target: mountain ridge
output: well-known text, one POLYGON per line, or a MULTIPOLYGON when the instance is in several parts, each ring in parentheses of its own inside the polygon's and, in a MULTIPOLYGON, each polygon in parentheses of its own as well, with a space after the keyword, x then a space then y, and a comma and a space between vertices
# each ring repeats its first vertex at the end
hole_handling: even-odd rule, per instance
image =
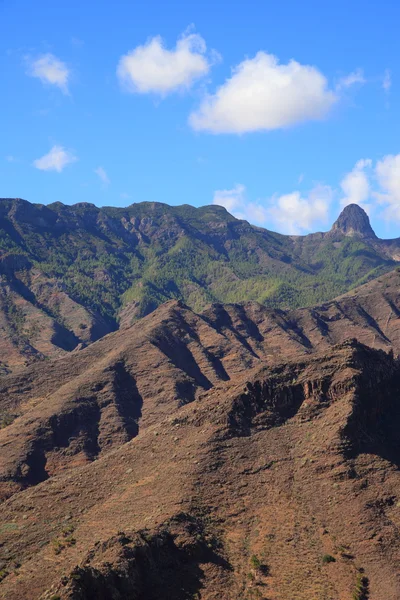
POLYGON ((125 215, 147 213, 147 207, 154 213, 166 211, 182 213, 187 209, 194 214, 211 212, 232 221, 243 221, 255 229, 269 232, 278 236, 302 238, 319 234, 325 235, 337 229, 349 235, 363 233, 386 242, 399 239, 400 237, 386 239, 376 236, 367 213, 360 205, 352 203, 343 207, 338 217, 329 230, 293 236, 289 234, 282 234, 261 226, 252 224, 248 220, 232 216, 223 205, 212 204, 196 207, 188 203, 173 205, 156 201, 147 201, 135 202, 124 207, 116 206, 98 206, 93 203, 82 201, 72 204, 65 204, 59 201, 46 204, 38 203, 32 203, 25 199, 17 197, 13 198, 0 197, 0 207, 4 213, 4 205, 8 204, 16 214, 21 207, 31 215, 38 211, 35 219, 42 220, 43 225, 48 217, 47 225, 55 224, 55 215, 64 213, 74 215, 97 214, 102 212, 110 217, 120 214, 125 215))
POLYGON ((211 206, 196 208, 186 205, 173 207, 159 203, 138 203, 125 208, 100 208, 88 203, 35 205, 23 200, 3 199, 0 203, 0 328, 3 333, 0 345, 0 371, 6 372, 49 357, 63 356, 96 340, 119 327, 121 322, 134 322, 168 300, 181 298, 197 312, 214 302, 256 301, 271 307, 294 308, 321 303, 393 268, 400 257, 400 240, 380 240, 372 235, 348 235, 355 222, 344 231, 338 225, 329 232, 298 236, 286 236, 253 226, 230 215, 223 207, 211 206))
POLYGON ((198 315, 178 300, 169 301, 138 322, 111 333, 84 349, 65 357, 31 365, 20 372, 0 378, 0 420, 6 427, 0 431, 0 499, 79 464, 85 464, 136 437, 139 431, 155 425, 159 419, 213 390, 246 380, 250 373, 283 360, 300 361, 316 353, 328 355, 332 346, 343 344, 350 338, 387 353, 400 354, 400 272, 394 271, 342 297, 317 307, 288 311, 268 308, 253 302, 242 305, 214 304, 198 315), (154 381, 156 370, 160 383, 155 386, 154 381), (71 448, 69 438, 76 439, 71 448), (126 393, 131 400, 126 404, 126 393))
POLYGON ((121 322, 120 328, 73 352, 32 364, 0 377, 0 597, 9 600, 90 600, 94 597, 104 600, 171 600, 189 600, 199 595, 205 600, 311 598, 352 600, 360 592, 377 600, 395 600, 399 597, 400 539, 397 526, 400 516, 399 442, 400 344, 400 271, 396 269, 319 306, 286 310, 251 302, 239 304, 214 303, 198 314, 180 299, 169 300, 132 325, 129 316, 121 322))

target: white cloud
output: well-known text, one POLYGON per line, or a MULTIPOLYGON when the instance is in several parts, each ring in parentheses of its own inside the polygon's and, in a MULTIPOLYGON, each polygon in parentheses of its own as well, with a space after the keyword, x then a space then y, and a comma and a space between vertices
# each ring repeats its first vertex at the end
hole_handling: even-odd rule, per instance
POLYGON ((342 207, 352 203, 358 204, 369 214, 374 213, 376 217, 385 219, 394 223, 400 223, 400 153, 395 155, 387 155, 376 161, 366 158, 359 160, 350 172, 345 175, 336 188, 321 184, 314 186, 307 194, 297 190, 281 195, 276 194, 266 199, 249 201, 244 184, 237 184, 231 189, 218 190, 214 193, 213 204, 223 205, 231 214, 240 219, 245 219, 252 223, 288 234, 301 234, 318 230, 331 222, 330 213, 337 199, 342 207))
POLYGON ((84 43, 80 38, 72 37, 71 40, 71 45, 77 48, 83 47, 84 43))
POLYGON ((345 175, 340 184, 342 191, 345 195, 340 202, 343 207, 350 204, 357 204, 362 206, 368 212, 370 208, 369 200, 371 195, 370 170, 372 166, 372 162, 371 159, 362 159, 357 162, 352 171, 351 171, 345 175))
POLYGON ((126 200, 131 198, 130 194, 126 193, 127 192, 122 192, 120 195, 121 199, 126 199, 126 200))
POLYGON ((341 181, 341 188, 345 195, 341 200, 341 205, 344 206, 351 203, 355 203, 363 207, 369 214, 373 211, 380 211, 381 217, 394 221, 400 221, 400 154, 385 156, 374 164, 371 159, 362 159, 358 161, 353 169, 341 181))
POLYGON ((7 155, 5 158, 6 161, 12 163, 12 162, 16 162, 17 159, 12 155, 7 155))
POLYGON ((72 153, 61 146, 55 145, 51 149, 48 153, 40 158, 35 160, 33 164, 37 169, 47 171, 53 171, 61 172, 67 165, 77 161, 77 157, 72 153))
POLYGON ((237 211, 242 209, 242 208, 245 203, 245 186, 241 184, 236 184, 234 188, 230 189, 220 190, 214 191, 213 204, 225 207, 227 211, 233 214, 237 213, 237 211))
POLYGON ((259 200, 255 202, 248 201, 246 194, 246 188, 241 184, 236 184, 235 188, 228 190, 218 190, 214 193, 213 204, 221 205, 238 218, 247 220, 255 224, 270 227, 275 226, 282 232, 290 234, 298 234, 312 229, 318 225, 326 224, 328 220, 329 210, 333 195, 332 189, 328 186, 319 185, 313 188, 308 195, 304 196, 298 191, 279 196, 274 196, 267 201, 259 200))
POLYGON ((132 93, 155 93, 163 96, 180 89, 187 89, 198 79, 206 75, 210 71, 211 61, 206 55, 206 43, 200 35, 193 33, 187 33, 178 39, 175 48, 171 50, 165 48, 162 38, 158 36, 152 38, 145 44, 137 47, 121 57, 117 70, 117 75, 123 88, 132 93))
POLYGON ((194 130, 205 130, 215 133, 241 133, 275 129, 288 127, 307 120, 315 120, 323 118, 338 100, 337 94, 329 89, 327 80, 321 72, 313 66, 303 65, 293 60, 286 64, 280 64, 275 56, 259 51, 254 58, 245 60, 233 69, 232 77, 218 88, 215 94, 206 96, 198 110, 190 114, 189 121, 194 130))
POLYGON ((340 79, 337 85, 337 90, 339 91, 343 89, 348 88, 356 84, 364 84, 366 81, 364 77, 363 71, 361 69, 357 69, 357 70, 344 77, 340 79))
POLYGON ((104 168, 100 166, 99 165, 94 171, 105 185, 109 185, 110 184, 110 180, 104 168))
POLYGON ((377 162, 375 171, 380 190, 374 194, 379 204, 387 205, 384 214, 385 218, 392 219, 400 222, 400 154, 395 155, 387 155, 377 162))
POLYGON ((51 53, 47 53, 38 57, 36 60, 28 59, 28 74, 33 77, 39 78, 43 83, 58 86, 64 94, 69 94, 68 86, 70 75, 70 71, 65 63, 64 63, 51 53))
POLYGON ((307 196, 302 196, 301 192, 297 191, 277 197, 274 197, 268 210, 268 215, 281 232, 289 234, 298 234, 307 232, 327 223, 328 221, 330 205, 333 197, 333 190, 328 186, 318 185, 311 190, 307 196))
POLYGON ((387 95, 390 91, 392 84, 392 82, 391 73, 389 69, 386 69, 384 75, 382 83, 382 86, 386 94, 387 92, 387 95))
POLYGON ((237 219, 246 219, 253 223, 262 224, 266 221, 267 216, 266 209, 260 202, 250 202, 247 198, 245 185, 237 184, 231 189, 218 190, 214 192, 213 204, 225 207, 227 211, 234 215, 237 219))

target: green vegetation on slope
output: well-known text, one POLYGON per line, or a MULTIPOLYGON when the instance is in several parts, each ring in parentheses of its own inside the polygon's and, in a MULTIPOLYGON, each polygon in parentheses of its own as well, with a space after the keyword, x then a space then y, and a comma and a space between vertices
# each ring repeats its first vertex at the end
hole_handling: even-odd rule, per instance
POLYGON ((141 203, 125 208, 98 208, 88 204, 65 206, 59 203, 48 206, 32 205, 23 200, 0 200, 0 243, 1 271, 6 278, 18 278, 28 289, 33 270, 45 278, 59 281, 70 296, 88 308, 114 322, 122 305, 136 303, 136 317, 143 316, 170 298, 181 298, 197 311, 211 302, 239 302, 254 300, 267 305, 285 308, 312 305, 332 298, 392 268, 394 263, 386 257, 370 242, 357 238, 316 235, 301 237, 284 236, 252 226, 231 216, 222 207, 210 206, 197 209, 187 205, 176 207, 155 203, 141 203), (18 256, 27 258, 25 265, 21 266, 18 256))

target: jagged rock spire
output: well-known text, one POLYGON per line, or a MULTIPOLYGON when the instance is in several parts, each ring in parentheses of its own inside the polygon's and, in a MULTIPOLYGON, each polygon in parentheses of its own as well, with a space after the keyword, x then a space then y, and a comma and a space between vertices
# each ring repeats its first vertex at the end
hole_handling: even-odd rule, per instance
POLYGON ((356 204, 350 204, 344 208, 332 228, 332 232, 340 232, 347 236, 355 236, 365 238, 375 238, 376 236, 370 224, 369 217, 362 207, 356 204))

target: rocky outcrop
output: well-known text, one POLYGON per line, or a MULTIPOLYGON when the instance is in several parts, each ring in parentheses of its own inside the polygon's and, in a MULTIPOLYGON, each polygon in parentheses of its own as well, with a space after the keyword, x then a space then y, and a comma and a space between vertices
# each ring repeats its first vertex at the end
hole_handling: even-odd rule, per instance
POLYGON ((128 597, 134 600, 168 600, 172 598, 182 600, 196 596, 202 588, 207 571, 214 570, 214 577, 229 580, 230 566, 219 553, 221 544, 207 530, 202 520, 182 513, 177 515, 153 531, 142 531, 132 535, 127 535, 122 532, 104 542, 98 542, 79 566, 75 567, 69 575, 62 578, 61 583, 55 585, 41 596, 41 600, 48 600, 56 596, 70 600, 110 599, 123 600, 128 597))
POLYGON ((333 233, 341 233, 347 236, 355 236, 361 238, 367 238, 375 239, 376 236, 372 228, 367 214, 358 204, 348 204, 343 210, 337 220, 334 224, 331 231, 333 233))

